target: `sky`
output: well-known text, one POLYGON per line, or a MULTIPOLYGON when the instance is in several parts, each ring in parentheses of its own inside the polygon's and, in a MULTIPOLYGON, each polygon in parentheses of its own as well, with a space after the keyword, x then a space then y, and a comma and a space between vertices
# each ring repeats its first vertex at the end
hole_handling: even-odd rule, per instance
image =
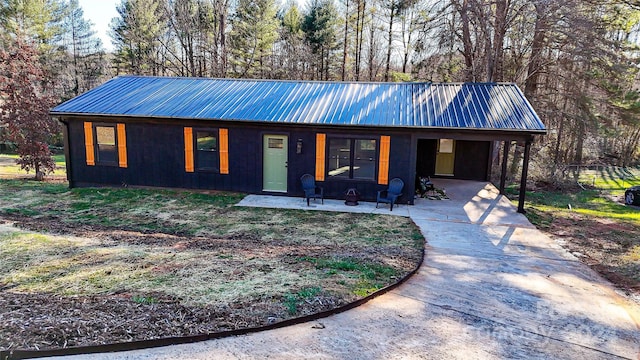
POLYGON ((111 19, 118 16, 116 9, 116 5, 120 3, 120 0, 78 0, 79 4, 83 10, 85 19, 90 21, 94 24, 93 28, 96 32, 96 34, 102 41, 105 50, 109 51, 113 50, 113 46, 111 42, 111 39, 108 34, 111 19))

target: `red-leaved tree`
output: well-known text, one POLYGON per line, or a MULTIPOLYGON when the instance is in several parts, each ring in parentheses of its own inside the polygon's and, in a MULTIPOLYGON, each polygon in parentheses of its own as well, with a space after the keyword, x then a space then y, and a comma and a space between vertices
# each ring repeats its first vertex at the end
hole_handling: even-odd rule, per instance
POLYGON ((36 179, 41 180, 44 174, 54 172, 55 164, 48 146, 49 141, 59 128, 57 122, 50 117, 48 113, 54 101, 50 93, 47 79, 40 63, 37 50, 32 46, 21 40, 17 40, 12 44, 8 45, 6 49, 0 49, 0 122, 6 125, 6 135, 8 139, 16 144, 19 159, 15 162, 28 172, 34 169, 36 179))

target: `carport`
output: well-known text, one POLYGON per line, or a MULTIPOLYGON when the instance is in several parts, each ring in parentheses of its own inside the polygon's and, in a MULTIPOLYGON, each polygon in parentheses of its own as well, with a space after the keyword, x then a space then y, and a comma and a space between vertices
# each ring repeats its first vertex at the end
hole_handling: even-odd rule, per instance
POLYGON ((464 136, 456 137, 449 135, 445 138, 438 138, 430 134, 421 136, 416 134, 416 177, 425 177, 482 181, 488 181, 491 176, 493 155, 497 145, 503 148, 501 161, 499 192, 504 195, 509 155, 513 143, 524 145, 524 149, 518 207, 518 212, 524 213, 524 202, 531 148, 532 138, 522 138, 518 136, 512 138, 500 140, 481 140, 475 139, 471 140, 464 136), (472 158, 458 155, 460 152, 474 154, 472 158))
POLYGON ((546 134, 546 129, 532 107, 517 86, 513 84, 465 84, 443 84, 437 89, 420 84, 414 85, 414 125, 417 127, 412 134, 412 142, 413 156, 411 161, 416 177, 432 176, 442 178, 484 181, 490 180, 494 155, 502 147, 502 153, 499 192, 504 195, 508 161, 512 143, 520 144, 524 146, 518 208, 518 212, 524 213, 524 203, 531 147, 534 136, 546 134))

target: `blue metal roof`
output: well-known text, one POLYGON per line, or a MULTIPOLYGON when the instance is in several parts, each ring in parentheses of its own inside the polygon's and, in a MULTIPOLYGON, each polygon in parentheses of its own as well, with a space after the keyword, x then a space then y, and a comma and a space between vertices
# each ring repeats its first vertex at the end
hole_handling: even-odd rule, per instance
POLYGON ((375 83, 254 80, 123 76, 112 79, 100 86, 57 106, 51 111, 51 115, 95 115, 265 122, 300 124, 419 128, 478 129, 542 132, 546 129, 516 84, 503 83, 375 83))

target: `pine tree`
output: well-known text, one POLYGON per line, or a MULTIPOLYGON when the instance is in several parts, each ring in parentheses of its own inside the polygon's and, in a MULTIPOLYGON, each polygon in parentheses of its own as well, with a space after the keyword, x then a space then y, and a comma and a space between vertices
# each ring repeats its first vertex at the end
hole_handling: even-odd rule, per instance
POLYGON ((12 42, 19 37, 32 42, 37 45, 39 51, 44 51, 52 49, 52 43, 56 41, 62 31, 60 24, 63 8, 60 0, 0 0, 0 28, 3 30, 1 36, 5 42, 12 42))
POLYGON ((158 0, 122 0, 121 4, 116 7, 120 17, 114 18, 111 23, 111 36, 116 49, 115 54, 119 70, 136 74, 147 75, 160 75, 164 70, 164 61, 160 58, 161 38, 166 31, 165 10, 162 3, 158 0))
POLYGON ((277 47, 279 51, 278 56, 278 68, 274 69, 275 77, 279 78, 298 79, 303 79, 305 76, 305 69, 308 59, 309 52, 307 44, 304 41, 304 33, 302 30, 302 24, 303 18, 297 5, 292 1, 281 16, 281 23, 280 36, 281 40, 277 47))
POLYGON ((273 47, 278 37, 278 21, 276 17, 277 11, 274 0, 240 0, 234 15, 231 20, 232 28, 230 35, 230 47, 231 57, 230 62, 237 77, 256 77, 263 78, 269 76, 271 69, 268 63, 269 58, 272 53, 273 47))
MULTIPOLYGON (((63 21, 63 27, 64 31, 63 44, 70 58, 71 67, 67 67, 72 73, 72 79, 73 87, 71 90, 71 95, 76 96, 96 85, 97 81, 105 73, 104 54, 100 39, 95 36, 95 32, 92 29, 93 24, 84 18, 84 13, 77 0, 71 0, 68 4, 67 13, 63 21)), ((70 62, 66 58, 64 62, 70 62)))
POLYGON ((315 56, 315 74, 321 80, 328 80, 331 68, 335 60, 336 52, 339 46, 338 41, 338 16, 336 8, 332 0, 314 0, 309 11, 305 16, 302 28, 305 33, 306 40, 310 44, 311 50, 315 56))

